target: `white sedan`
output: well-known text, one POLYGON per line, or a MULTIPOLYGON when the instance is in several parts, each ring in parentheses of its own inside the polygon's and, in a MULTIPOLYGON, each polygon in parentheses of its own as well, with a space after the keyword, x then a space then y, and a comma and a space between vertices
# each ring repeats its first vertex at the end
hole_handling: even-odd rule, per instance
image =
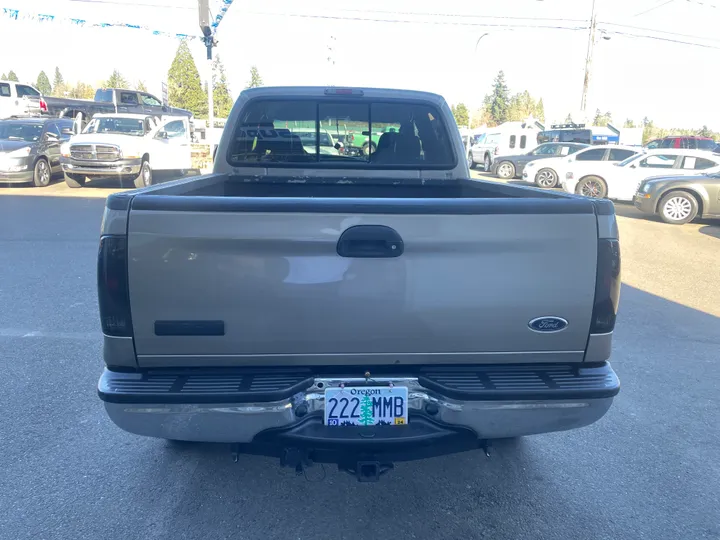
POLYGON ((607 198, 624 201, 631 201, 642 181, 651 177, 670 174, 674 176, 697 175, 701 170, 703 174, 720 172, 720 154, 713 154, 705 151, 676 149, 659 149, 639 153, 619 163, 574 161, 570 166, 562 179, 562 188, 567 192, 595 198, 607 198))
POLYGON ((640 152, 643 148, 617 145, 596 145, 582 149, 574 154, 561 157, 553 157, 529 162, 523 171, 523 180, 533 182, 539 187, 544 188, 554 188, 560 184, 570 166, 576 161, 585 162, 620 162, 640 152))

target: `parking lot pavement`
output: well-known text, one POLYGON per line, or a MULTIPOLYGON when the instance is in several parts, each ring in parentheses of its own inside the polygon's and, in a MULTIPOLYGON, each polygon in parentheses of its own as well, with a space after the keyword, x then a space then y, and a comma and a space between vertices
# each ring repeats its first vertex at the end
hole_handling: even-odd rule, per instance
MULTIPOLYGON (((595 425, 573 432, 543 435, 498 445, 489 460, 480 451, 400 465, 377 484, 361 484, 329 467, 309 469, 307 480, 268 458, 243 457, 234 465, 226 445, 173 445, 120 432, 106 417, 94 389, 102 367, 94 275, 102 200, 90 198, 25 197, 10 195, 0 198, 0 349, 2 401, 0 471, 0 537, 11 539, 188 539, 192 538, 295 539, 315 538, 520 539, 719 539, 720 434, 716 426, 720 411, 720 321, 718 310, 720 223, 675 228, 634 215, 632 208, 618 205, 625 280, 612 360, 624 387, 607 416, 595 425)), ((562 277, 534 275, 529 268, 527 278, 541 282, 562 277)))

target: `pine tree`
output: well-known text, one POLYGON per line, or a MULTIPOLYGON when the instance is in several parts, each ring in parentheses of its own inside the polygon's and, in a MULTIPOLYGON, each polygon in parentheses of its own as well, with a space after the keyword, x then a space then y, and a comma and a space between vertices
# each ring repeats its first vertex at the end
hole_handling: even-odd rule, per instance
POLYGON ((179 45, 174 59, 168 72, 168 97, 170 105, 190 110, 197 118, 206 118, 208 114, 207 96, 201 84, 200 77, 196 65, 186 41, 182 40, 179 45))
POLYGON ((368 395, 364 395, 361 401, 360 406, 360 416, 359 423, 366 426, 373 424, 372 403, 371 399, 368 395))
POLYGON ((247 84, 246 88, 254 88, 264 86, 264 83, 262 78, 257 67, 252 65, 250 72, 250 80, 247 84))
POLYGON ((81 99, 94 99, 95 92, 92 86, 88 84, 82 82, 78 82, 74 87, 68 87, 68 96, 72 98, 81 99))
POLYGON ((505 79, 504 73, 501 69, 496 77, 493 84, 493 91, 486 99, 490 114, 494 122, 499 125, 507 121, 508 117, 509 99, 509 91, 505 79))
POLYGON ((625 120, 624 125, 623 127, 628 128, 634 128, 636 127, 634 122, 633 120, 628 118, 628 119, 625 120))
POLYGON ((64 79, 60 72, 59 67, 56 67, 55 70, 53 82, 52 87, 53 91, 53 95, 61 97, 64 96, 67 89, 65 84, 64 79))
POLYGON ((135 88, 137 91, 144 92, 148 92, 147 88, 142 80, 141 80, 136 84, 135 88))
POLYGON ((7 75, 7 80, 17 82, 19 82, 19 80, 17 76, 13 70, 10 70, 7 75))
POLYGON ((540 120, 542 122, 546 121, 545 120, 545 115, 543 99, 541 98, 540 98, 536 106, 534 115, 536 119, 540 120))
POLYGON ((115 69, 108 80, 103 83, 104 88, 122 88, 126 89, 130 87, 128 80, 119 72, 119 70, 115 69))
POLYGON ((233 105, 233 101, 229 89, 224 67, 218 54, 214 60, 213 69, 213 95, 214 113, 217 118, 227 118, 233 105))
POLYGON ((571 113, 568 113, 565 119, 565 123, 568 124, 574 123, 572 117, 571 113))
POLYGON ((1 76, 0 74, 0 80, 7 80, 7 75, 4 73, 3 72, 1 76))
POLYGON ((44 71, 41 71, 38 76, 36 83, 36 87, 41 94, 48 96, 52 94, 52 88, 49 79, 44 71))
POLYGON ((460 103, 455 106, 451 106, 451 110, 458 126, 461 127, 467 127, 469 120, 469 113, 467 107, 464 103, 460 103))

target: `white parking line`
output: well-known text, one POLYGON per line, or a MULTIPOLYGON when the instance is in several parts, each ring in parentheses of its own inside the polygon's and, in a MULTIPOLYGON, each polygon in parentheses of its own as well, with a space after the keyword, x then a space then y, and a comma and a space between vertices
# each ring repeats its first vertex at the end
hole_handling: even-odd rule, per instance
POLYGON ((103 335, 99 332, 57 332, 42 330, 37 330, 13 328, 0 328, 0 338, 35 338, 58 339, 80 340, 87 341, 100 340, 103 335))

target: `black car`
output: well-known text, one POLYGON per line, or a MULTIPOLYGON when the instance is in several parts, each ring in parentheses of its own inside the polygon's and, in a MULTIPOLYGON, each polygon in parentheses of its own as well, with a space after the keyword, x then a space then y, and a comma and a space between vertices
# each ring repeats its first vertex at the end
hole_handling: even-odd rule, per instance
POLYGON ((559 142, 554 144, 554 142, 541 144, 531 151, 525 154, 508 156, 500 156, 495 158, 491 172, 501 178, 508 179, 517 177, 521 177, 525 165, 531 161, 546 158, 570 155, 588 146, 587 144, 559 142))
POLYGON ((60 161, 60 145, 72 137, 73 123, 72 119, 29 117, 28 118, 4 120, 0 121, 0 183, 31 183, 39 187, 46 186, 50 183, 53 173, 61 172, 60 161))

